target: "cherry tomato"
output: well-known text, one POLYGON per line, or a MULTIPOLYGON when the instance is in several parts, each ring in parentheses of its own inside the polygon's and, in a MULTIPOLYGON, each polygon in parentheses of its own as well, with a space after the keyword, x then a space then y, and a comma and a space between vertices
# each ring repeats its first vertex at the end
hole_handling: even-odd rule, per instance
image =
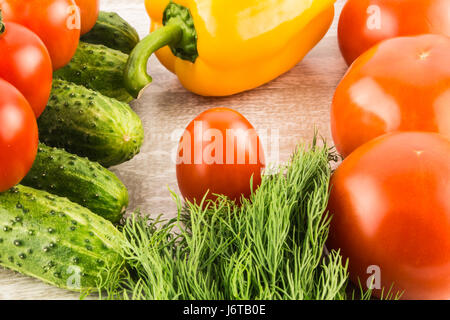
POLYGON ((407 299, 450 299, 450 142, 449 138, 436 133, 414 132, 398 132, 384 135, 365 144, 344 160, 331 179, 331 191, 329 209, 332 219, 328 246, 334 249, 340 248, 344 257, 349 258, 349 270, 352 281, 358 284, 358 278, 363 286, 370 285, 374 286, 374 293, 379 297, 384 286, 386 294, 392 285, 392 293, 404 292, 402 298, 407 299))
POLYGON ((362 144, 385 133, 395 131, 426 131, 437 132, 450 136, 450 38, 439 35, 424 35, 412 37, 404 37, 387 40, 374 47, 358 58, 350 68, 337 88, 333 101, 331 111, 331 125, 333 137, 338 151, 345 157, 362 144))
POLYGON ((100 4, 100 0, 74 0, 80 9, 81 23, 81 35, 83 35, 90 31, 95 25, 98 18, 100 4))
POLYGON ((251 178, 253 189, 261 184, 261 171, 264 166, 264 156, 260 140, 254 128, 246 118, 236 111, 225 108, 213 108, 202 113, 189 124, 184 133, 179 145, 176 170, 179 189, 184 197, 191 202, 199 203, 208 191, 208 199, 215 199, 214 194, 226 195, 232 200, 239 201, 242 196, 249 197, 251 193, 251 178))
POLYGON ((363 53, 379 42, 386 39, 402 36, 410 36, 431 33, 442 34, 450 37, 450 1, 446 0, 349 0, 344 7, 341 14, 338 27, 338 38, 341 51, 344 58, 349 65, 358 57, 363 53))
MULTIPOLYGON (((38 36, 28 29, 16 23, 9 22, 4 24, 5 28, 3 34, 0 30, 0 51, 2 54, 0 61, 0 77, 11 83, 23 94, 30 104, 37 118, 41 115, 46 106, 50 95, 52 84, 52 66, 49 54, 45 46, 38 36)), ((0 26, 3 24, 0 19, 0 26)))
POLYGON ((68 64, 75 53, 78 46, 80 35, 80 26, 81 28, 79 9, 72 0, 29 0, 25 1, 9 0, 0 0, 0 5, 5 21, 12 21, 25 26, 37 34, 45 44, 50 54, 52 61, 54 70, 58 69, 68 64))
POLYGON ((38 131, 36 119, 32 110, 28 102, 22 94, 11 84, 0 78, 0 178, 0 192, 7 190, 21 181, 29 171, 36 157, 38 145, 38 131))

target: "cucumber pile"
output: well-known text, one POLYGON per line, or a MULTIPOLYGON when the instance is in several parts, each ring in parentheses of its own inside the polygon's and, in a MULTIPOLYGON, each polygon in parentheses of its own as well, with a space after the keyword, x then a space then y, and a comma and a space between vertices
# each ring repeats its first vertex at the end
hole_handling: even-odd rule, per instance
POLYGON ((62 80, 54 79, 52 92, 46 109, 38 120, 39 136, 41 141, 50 146, 66 149, 69 152, 86 157, 101 164, 106 167, 117 165, 129 160, 135 156, 140 150, 144 137, 142 122, 135 112, 131 109, 129 105, 113 98, 108 97, 79 85, 62 80))
POLYGON ((80 291, 98 287, 99 277, 107 267, 123 266, 120 250, 123 235, 113 226, 120 221, 128 205, 129 197, 127 189, 117 176, 106 168, 128 161, 139 153, 145 135, 141 120, 128 104, 132 98, 123 87, 123 70, 129 53, 139 40, 136 31, 115 13, 102 12, 94 29, 83 37, 76 54, 68 65, 54 72, 53 88, 47 107, 38 120, 40 143, 37 156, 32 168, 20 185, 0 194, 0 265, 63 288, 80 291))
POLYGON ((107 47, 118 50, 126 54, 130 54, 133 49, 140 42, 139 36, 135 29, 117 14, 113 12, 100 12, 97 22, 93 29, 88 33, 82 36, 81 39, 83 42, 95 44, 101 44, 107 47))
POLYGON ((124 87, 123 82, 123 76, 126 64, 128 59, 128 55, 100 44, 92 44, 80 42, 76 52, 70 63, 64 67, 54 72, 54 78, 65 80, 84 86, 89 89, 95 90, 104 95, 127 103, 133 100, 133 98, 124 87))
POLYGON ((95 288, 98 275, 104 266, 120 264, 120 257, 118 253, 120 249, 121 233, 108 221, 94 214, 89 210, 64 198, 54 196, 46 192, 19 185, 0 195, 0 213, 1 235, 0 242, 1 264, 6 267, 37 278, 59 287, 77 290, 95 288))
POLYGON ((129 197, 127 189, 114 173, 106 169, 99 164, 90 161, 86 158, 82 158, 71 154, 62 149, 52 148, 40 143, 38 150, 38 154, 31 170, 21 183, 27 186, 46 191, 55 195, 64 197, 89 209, 93 212, 114 223, 119 222, 128 205, 129 197))

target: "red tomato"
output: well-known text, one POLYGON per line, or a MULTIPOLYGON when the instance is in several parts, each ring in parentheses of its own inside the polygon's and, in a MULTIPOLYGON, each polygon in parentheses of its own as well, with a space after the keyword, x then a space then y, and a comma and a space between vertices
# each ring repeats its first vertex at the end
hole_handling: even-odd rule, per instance
POLYGON ((35 116, 29 104, 23 95, 11 84, 0 78, 0 178, 0 192, 7 190, 20 182, 30 169, 36 157, 38 145, 38 130, 35 116))
POLYGON ((406 37, 387 40, 372 48, 355 61, 337 88, 333 101, 331 111, 331 125, 333 137, 338 151, 344 156, 348 155, 359 146, 368 141, 387 132, 398 131, 426 131, 437 132, 450 136, 450 38, 438 35, 425 35, 413 37, 406 37))
POLYGON ((81 21, 81 35, 83 35, 90 31, 95 25, 98 18, 100 4, 100 0, 74 0, 80 9, 81 21))
POLYGON ((341 14, 338 27, 338 38, 341 51, 346 61, 349 65, 359 56, 374 45, 383 40, 401 36, 409 36, 430 33, 442 34, 450 36, 450 0, 349 0, 344 7, 341 14))
MULTIPOLYGON (((440 134, 420 132, 401 132, 384 135, 362 146, 349 156, 336 171, 331 180, 331 192, 329 206, 329 211, 333 215, 328 244, 333 249, 340 248, 344 257, 349 258, 349 270, 352 281, 358 284, 358 277, 363 285, 370 284, 377 285, 377 278, 386 293, 393 283, 393 293, 404 292, 403 299, 450 299, 450 139, 440 134)), ((374 290, 375 295, 380 296, 380 290, 374 290)))
POLYGON ((261 179, 261 171, 264 166, 264 156, 260 140, 253 127, 246 118, 236 111, 225 108, 213 108, 202 113, 189 124, 180 142, 177 161, 177 177, 179 189, 184 197, 191 202, 200 202, 209 190, 208 199, 214 199, 213 194, 223 194, 234 200, 239 201, 241 196, 249 197, 251 193, 250 182, 253 178, 253 189, 260 185, 261 179))
POLYGON ((45 44, 50 54, 52 61, 54 70, 58 69, 68 64, 75 53, 79 42, 80 34, 80 18, 79 9, 72 0, 29 0, 25 1, 9 0, 0 0, 0 5, 5 21, 12 21, 23 25, 29 28, 39 36, 45 44))
MULTIPOLYGON (((52 84, 52 66, 49 54, 45 46, 38 36, 28 29, 15 23, 9 22, 4 24, 5 28, 3 34, 0 30, 0 51, 2 54, 0 61, 0 76, 12 84, 23 94, 30 104, 37 118, 41 115, 46 106, 50 95, 52 84)), ((0 27, 2 23, 0 19, 0 27)))

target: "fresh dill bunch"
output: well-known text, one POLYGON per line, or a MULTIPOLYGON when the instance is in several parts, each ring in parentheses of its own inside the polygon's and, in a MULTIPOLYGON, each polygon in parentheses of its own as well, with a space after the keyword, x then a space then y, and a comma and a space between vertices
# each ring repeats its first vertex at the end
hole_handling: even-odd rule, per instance
MULTIPOLYGON (((299 146, 288 163, 280 167, 277 173, 264 176, 258 189, 247 199, 242 199, 240 206, 221 195, 215 201, 205 200, 197 205, 188 202, 185 206, 176 194, 172 193, 178 209, 178 217, 170 221, 147 218, 136 214, 127 220, 122 230, 126 239, 122 245, 126 268, 111 266, 99 285, 100 299, 139 299, 158 300, 187 299, 218 300, 224 299, 239 300, 291 299, 298 300, 333 299, 346 299, 348 278, 347 263, 337 251, 324 252, 331 218, 327 212, 331 171, 330 160, 337 159, 333 151, 325 145, 318 146, 315 139, 312 146, 299 146)), ((360 298, 369 298, 371 294, 363 293, 360 298)))

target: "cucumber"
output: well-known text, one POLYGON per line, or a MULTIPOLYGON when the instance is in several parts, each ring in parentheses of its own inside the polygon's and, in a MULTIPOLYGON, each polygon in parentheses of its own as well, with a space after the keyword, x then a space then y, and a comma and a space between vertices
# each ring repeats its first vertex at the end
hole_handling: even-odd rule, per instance
POLYGON ((131 52, 140 40, 137 31, 126 21, 120 17, 117 13, 111 12, 105 12, 101 11, 95 25, 91 31, 81 37, 81 40, 88 43, 105 45, 110 48, 118 50, 126 54, 132 53, 131 52))
POLYGON ((123 84, 124 78, 123 74, 129 56, 117 50, 108 48, 102 45, 91 44, 80 42, 76 52, 70 63, 64 67, 54 72, 54 78, 65 80, 99 92, 109 97, 128 103, 134 98, 128 93, 123 84))
POLYGON ((142 123, 138 116, 127 104, 108 97, 79 85, 57 79, 53 81, 53 86, 48 105, 38 120, 39 134, 41 142, 52 147, 64 148, 68 152, 84 157, 88 157, 92 161, 98 162, 103 166, 108 167, 122 163, 132 158, 138 153, 143 142, 144 134, 142 123))
POLYGON ((128 205, 129 198, 127 189, 115 174, 104 168, 96 162, 92 162, 87 159, 73 155, 61 149, 52 148, 40 143, 38 150, 37 156, 32 168, 26 177, 22 180, 21 184, 38 189, 46 191, 59 196, 66 197, 73 202, 77 203, 87 208, 93 212, 114 223, 119 222, 128 205))
POLYGON ((9 190, 0 194, 0 264, 5 267, 39 279, 56 286, 77 291, 96 287, 96 283, 105 266, 121 265, 122 261, 120 254, 120 247, 123 236, 110 222, 96 215, 85 208, 66 199, 24 186, 19 185, 9 190))

